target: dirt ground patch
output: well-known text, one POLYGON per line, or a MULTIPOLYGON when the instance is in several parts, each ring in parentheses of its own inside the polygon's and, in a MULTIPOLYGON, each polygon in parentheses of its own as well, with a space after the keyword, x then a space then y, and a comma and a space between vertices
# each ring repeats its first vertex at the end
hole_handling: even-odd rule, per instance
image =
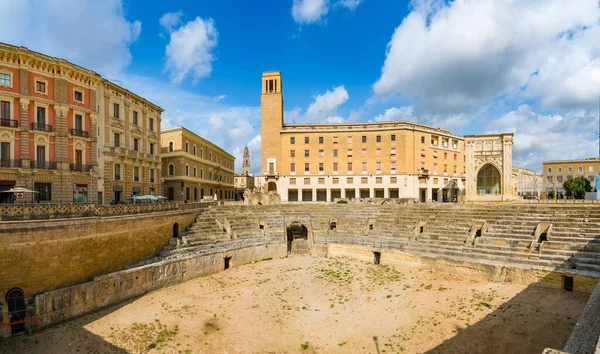
POLYGON ((7 353, 342 353, 540 353, 547 347, 562 349, 589 295, 515 284, 492 283, 461 275, 448 274, 426 269, 369 264, 358 260, 315 258, 307 256, 294 256, 285 259, 270 260, 242 266, 157 291, 138 298, 56 326, 31 336, 24 336, 0 344, 0 352, 7 353))

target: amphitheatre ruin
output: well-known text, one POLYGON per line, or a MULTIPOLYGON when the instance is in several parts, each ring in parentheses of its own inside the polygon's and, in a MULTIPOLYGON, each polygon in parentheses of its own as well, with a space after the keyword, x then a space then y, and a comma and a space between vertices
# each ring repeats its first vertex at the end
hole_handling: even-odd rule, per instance
POLYGON ((68 210, 35 210, 31 207, 6 206, 2 213, 0 286, 3 293, 20 291, 22 311, 10 313, 6 301, 0 306, 1 353, 461 353, 593 353, 598 351, 600 298, 600 203, 510 203, 501 205, 392 203, 388 200, 357 200, 351 203, 294 203, 252 206, 226 203, 120 206, 119 215, 111 215, 108 207, 68 210))

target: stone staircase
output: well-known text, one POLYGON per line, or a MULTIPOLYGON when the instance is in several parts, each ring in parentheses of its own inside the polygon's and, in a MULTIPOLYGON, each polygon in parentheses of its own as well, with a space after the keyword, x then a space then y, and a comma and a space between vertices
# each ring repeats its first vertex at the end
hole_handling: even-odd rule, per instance
MULTIPOLYGON (((199 254, 264 244, 285 243, 287 239, 287 226, 298 221, 307 227, 315 245, 337 244, 356 245, 381 249, 393 249, 412 254, 486 264, 499 264, 555 270, 566 270, 600 276, 600 205, 535 205, 525 204, 491 205, 423 204, 375 205, 307 203, 255 206, 233 205, 212 207, 200 215, 192 226, 182 232, 180 245, 165 246, 160 255, 166 258, 192 254, 199 254), (541 223, 552 225, 546 239, 541 241, 536 238, 536 231, 541 223), (476 225, 485 225, 484 229, 477 229, 476 225)), ((311 245, 296 236, 295 241, 295 251, 308 253, 311 245)))

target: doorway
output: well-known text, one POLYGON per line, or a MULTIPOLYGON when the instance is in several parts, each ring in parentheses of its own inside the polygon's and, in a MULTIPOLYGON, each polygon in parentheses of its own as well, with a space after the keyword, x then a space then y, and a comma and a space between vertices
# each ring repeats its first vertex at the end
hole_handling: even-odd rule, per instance
POLYGON ((299 222, 294 222, 287 227, 287 249, 288 253, 308 254, 308 231, 305 225, 304 225, 299 222))
POLYGON ((6 298, 10 319, 11 325, 11 329, 13 334, 18 333, 24 331, 24 323, 13 323, 24 320, 26 317, 26 308, 24 294, 22 290, 18 288, 13 288, 7 293, 6 298))

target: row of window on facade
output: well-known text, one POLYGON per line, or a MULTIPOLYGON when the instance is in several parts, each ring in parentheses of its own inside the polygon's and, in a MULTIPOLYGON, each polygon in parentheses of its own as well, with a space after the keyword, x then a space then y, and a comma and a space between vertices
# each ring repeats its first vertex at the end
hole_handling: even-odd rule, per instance
MULTIPOLYGON (((223 165, 228 168, 233 168, 233 163, 226 160, 225 159, 225 163, 223 163, 223 159, 222 157, 218 157, 216 153, 214 155, 213 153, 209 151, 208 160, 213 162, 217 162, 217 156, 219 160, 219 164, 223 165)), ((171 140, 168 145, 168 151, 173 153, 174 149, 174 144, 171 140)), ((193 147, 193 155, 198 157, 197 152, 197 147, 195 144, 193 147)), ((189 144, 187 141, 185 144, 185 152, 189 154, 189 144)), ((201 147, 199 157, 204 160, 204 151, 201 147)))
MULTIPOLYGON (((47 80, 37 79, 35 80, 34 89, 35 93, 46 95, 48 94, 47 87, 47 80)), ((5 86, 12 87, 12 75, 7 73, 0 73, 0 86, 5 86)), ((73 95, 73 100, 82 103, 84 102, 84 96, 83 91, 74 88, 73 95)))
MULTIPOLYGON (((339 172, 339 162, 332 162, 332 172, 339 172)), ((368 162, 361 162, 361 172, 367 172, 368 168, 368 162)), ((390 169, 392 173, 396 173, 396 162, 392 161, 390 164, 390 169)), ((353 172, 353 162, 347 162, 347 172, 353 172)), ((381 172, 382 170, 382 162, 376 162, 376 171, 381 172)), ((290 172, 296 172, 296 163, 290 163, 290 172)), ((304 163, 304 172, 310 172, 310 163, 304 163)), ((318 172, 324 172, 324 163, 318 163, 318 172)), ((443 168, 443 173, 449 173, 448 165, 444 163, 443 168)), ((433 173, 437 173, 438 165, 434 164, 433 173)), ((453 165, 453 173, 456 174, 458 169, 456 165, 453 165)), ((463 166, 463 173, 466 173, 466 167, 463 166)), ((425 164, 422 162, 422 169, 425 169, 425 164)))
MULTIPOLYGON (((113 117, 119 119, 120 119, 121 116, 120 111, 120 104, 118 103, 113 103, 113 117)), ((132 122, 130 122, 134 125, 139 126, 139 112, 134 110, 132 112, 132 122)), ((148 130, 150 131, 154 131, 154 119, 152 118, 148 118, 148 130)))
MULTIPOLYGON (((442 147, 458 149, 459 147, 457 140, 453 140, 449 138, 441 138, 437 136, 432 135, 430 141, 430 145, 435 146, 440 146, 440 141, 442 147)), ((346 144, 353 144, 353 136, 346 136, 346 144)), ((382 135, 378 135, 374 138, 376 143, 381 143, 383 139, 382 135)), ((361 138, 361 143, 368 143, 368 136, 364 135, 361 138)), ((396 142, 396 135, 391 133, 390 138, 390 142, 396 142)), ((333 135, 332 140, 332 144, 338 144, 338 137, 333 135)), ((304 136, 304 144, 310 144, 310 137, 304 136)), ((296 144, 296 137, 290 137, 290 144, 296 144)), ((318 137, 318 144, 324 144, 324 137, 318 137)), ((426 137, 421 135, 421 143, 424 144, 426 143, 426 137)))
MULTIPOLYGON (((378 147, 375 151, 375 157, 382 157, 382 149, 378 147)), ((361 149, 361 157, 368 157, 368 149, 361 149)), ((390 148, 390 157, 396 157, 396 148, 390 148)), ((346 152, 346 157, 353 157, 353 150, 349 148, 346 152)), ((332 157, 339 157, 339 151, 335 148, 332 152, 332 157)), ((318 157, 323 158, 325 154, 324 150, 318 150, 318 157)), ((290 157, 295 159, 296 155, 296 150, 290 150, 290 157)), ((304 157, 310 157, 310 150, 304 150, 304 157)), ((444 160, 448 160, 448 153, 444 151, 443 156, 444 160)), ((454 153, 453 156, 453 161, 458 161, 458 154, 454 153)), ((438 159, 438 152, 433 150, 433 157, 438 159)), ((425 157, 426 153, 425 149, 421 149, 421 156, 425 157)), ((466 160, 466 156, 463 156, 463 162, 467 161, 466 160)))
MULTIPOLYGON (((122 173, 122 168, 121 164, 115 164, 114 167, 114 171, 115 181, 121 181, 122 173)), ((132 181, 135 182, 140 182, 140 167, 134 165, 133 170, 133 177, 132 181)), ((149 181, 150 183, 154 183, 156 182, 155 175, 155 169, 150 168, 152 169, 149 169, 149 181)))
MULTIPOLYGON (((32 129, 41 131, 50 132, 54 131, 52 125, 48 125, 47 112, 46 107, 37 106, 36 109, 35 121, 32 125, 32 129)), ((11 114, 11 102, 2 100, 0 103, 0 126, 18 128, 18 124, 16 120, 12 119, 11 114)), ((84 129, 84 123, 82 114, 75 113, 73 116, 73 128, 71 131, 72 135, 89 138, 89 132, 84 129)))
MULTIPOLYGON (((186 200, 196 201, 204 199, 205 190, 204 188, 190 187, 185 187, 185 193, 181 192, 182 197, 186 200), (198 193, 200 190, 200 194, 198 193)), ((207 191, 211 197, 214 196, 213 192, 216 193, 218 198, 222 200, 224 196, 227 199, 233 199, 233 191, 227 190, 219 190, 210 188, 212 189, 206 189, 206 193, 207 191)), ((167 187, 166 196, 167 200, 176 200, 175 187, 167 187)))
MULTIPOLYGON (((113 132, 113 142, 114 147, 121 147, 122 145, 122 135, 124 134, 117 132, 113 132)), ((131 148, 132 146, 133 151, 142 152, 141 147, 140 140, 142 139, 135 137, 132 138, 132 143, 131 148)), ((150 142, 148 145, 148 152, 151 156, 155 154, 156 147, 155 149, 156 143, 150 142)))
MULTIPOLYGON (((584 172, 584 167, 582 166, 578 166, 577 168, 577 172, 582 173, 584 172)), ((572 167, 570 165, 567 169, 568 173, 572 173, 573 171, 572 167)), ((593 172, 593 166, 588 166, 588 172, 593 172)), ((552 173, 552 167, 548 167, 547 170, 548 173, 552 173)), ((557 169, 558 173, 562 173, 562 167, 558 167, 557 169)))
MULTIPOLYGON (((301 178, 299 179, 291 177, 289 184, 292 185, 297 185, 297 180, 302 180, 304 185, 311 185, 311 178, 301 178)), ((331 180, 331 184, 336 185, 345 179, 341 179, 338 177, 332 177, 331 180)), ((369 184, 369 177, 360 177, 360 184, 369 184)), ((396 177, 389 177, 389 184, 398 184, 398 178, 396 177)), ((354 177, 345 177, 346 184, 350 185, 354 183, 354 177)), ((383 184, 384 178, 382 177, 375 177, 375 184, 383 184)), ((319 177, 321 178, 317 178, 317 184, 321 185, 325 184, 326 179, 323 177, 319 177)), ((449 183, 449 179, 445 178, 443 182, 445 186, 449 183)), ((407 178, 402 179, 405 187, 407 184, 407 178)), ((433 184, 438 185, 439 181, 436 177, 433 184)))
MULTIPOLYGON (((223 181, 227 183, 232 183, 232 177, 225 175, 216 173, 216 171, 213 175, 213 171, 209 171, 209 180, 213 180, 213 176, 215 181, 223 181)), ((174 176, 175 174, 175 168, 173 164, 169 164, 168 169, 168 175, 170 176, 174 176)), ((190 172, 189 165, 185 165, 185 176, 190 176, 190 172)), ((197 177, 197 168, 194 166, 192 170, 193 172, 193 177, 197 177)), ((200 168, 200 178, 204 178, 203 169, 204 168, 200 168)))

